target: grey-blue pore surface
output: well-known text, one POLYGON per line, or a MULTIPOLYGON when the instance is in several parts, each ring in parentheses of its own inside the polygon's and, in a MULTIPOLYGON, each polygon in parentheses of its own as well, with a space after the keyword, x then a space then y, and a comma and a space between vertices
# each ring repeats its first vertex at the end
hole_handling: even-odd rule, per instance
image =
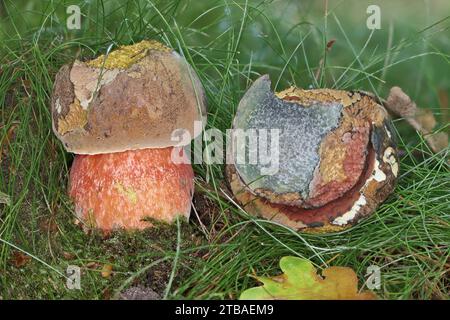
MULTIPOLYGON (((319 163, 319 146, 326 134, 338 126, 341 116, 343 106, 339 103, 319 103, 305 106, 292 102, 287 102, 276 97, 269 87, 271 83, 268 76, 263 76, 256 80, 240 101, 234 121, 233 129, 240 129, 233 132, 241 131, 248 132, 248 129, 255 129, 256 135, 259 142, 263 132, 259 129, 279 129, 279 154, 278 171, 271 175, 261 175, 270 165, 266 163, 262 163, 259 157, 257 163, 248 163, 252 152, 255 157, 254 148, 250 148, 251 139, 245 139, 245 143, 236 143, 236 139, 233 140, 233 160, 236 168, 242 180, 253 189, 264 188, 277 193, 296 192, 302 195, 304 199, 308 198, 310 184, 316 167, 319 163), (243 158, 246 163, 241 163, 243 158), (239 158, 237 152, 241 152, 239 158), (245 153, 245 158, 241 157, 245 153)), ((270 156, 271 135, 268 131, 268 146, 265 151, 270 156)))

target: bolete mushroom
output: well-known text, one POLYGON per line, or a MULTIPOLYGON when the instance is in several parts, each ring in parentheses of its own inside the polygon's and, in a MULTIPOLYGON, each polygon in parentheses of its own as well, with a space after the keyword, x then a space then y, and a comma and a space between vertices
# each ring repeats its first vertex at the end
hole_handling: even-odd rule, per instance
MULTIPOLYGON (((279 129, 277 172, 270 174, 260 174, 268 163, 248 163, 238 159, 249 159, 250 139, 245 139, 245 143, 238 147, 235 139, 230 150, 232 163, 227 165, 226 172, 231 189, 235 197, 248 212, 282 224, 297 230, 313 232, 331 232, 341 230, 350 226, 374 212, 377 207, 393 191, 399 168, 391 124, 386 110, 368 93, 327 89, 304 90, 293 87, 275 94, 271 91, 269 76, 261 76, 249 89, 240 102, 233 123, 233 133, 244 133, 250 129, 261 130, 279 129), (244 152, 244 156, 238 152, 244 152)), ((256 141, 261 142, 261 133, 256 141)))
MULTIPOLYGON (((193 170, 182 147, 176 147, 184 142, 173 138, 174 131, 184 129, 192 139, 200 134, 206 115, 206 107, 203 89, 195 72, 185 59, 171 49, 154 40, 145 40, 136 44, 120 47, 116 50, 89 61, 78 61, 62 67, 56 76, 51 103, 53 130, 68 151, 76 154, 70 173, 69 194, 74 201, 76 215, 86 226, 99 228, 106 231, 117 228, 140 229, 151 226, 151 219, 171 222, 178 216, 189 217, 193 190, 193 170), (179 162, 172 161, 174 153, 179 162)), ((185 139, 184 144, 190 144, 190 139, 185 139)))

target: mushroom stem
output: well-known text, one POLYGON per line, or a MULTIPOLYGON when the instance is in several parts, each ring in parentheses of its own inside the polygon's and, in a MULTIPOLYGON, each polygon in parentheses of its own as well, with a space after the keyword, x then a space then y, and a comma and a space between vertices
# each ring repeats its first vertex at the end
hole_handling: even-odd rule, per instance
MULTIPOLYGON (((74 202, 77 216, 87 228, 97 228, 107 231, 118 228, 133 229, 141 229, 152 226, 151 220, 171 222, 178 216, 189 218, 193 189, 193 171, 191 166, 186 160, 181 164, 175 164, 171 157, 173 147, 157 149, 146 149, 95 155, 76 155, 70 172, 69 193, 74 202)), ((182 156, 186 157, 183 151, 182 156)))

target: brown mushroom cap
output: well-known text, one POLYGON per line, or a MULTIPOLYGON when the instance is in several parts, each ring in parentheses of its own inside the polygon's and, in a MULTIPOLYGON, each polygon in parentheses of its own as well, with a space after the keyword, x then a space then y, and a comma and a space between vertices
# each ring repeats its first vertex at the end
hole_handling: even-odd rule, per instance
POLYGON ((280 148, 288 148, 288 150, 280 150, 280 171, 273 176, 257 177, 255 167, 247 164, 236 164, 236 154, 230 156, 235 162, 227 166, 226 173, 233 194, 247 212, 282 224, 297 230, 320 232, 338 231, 353 225, 362 218, 372 214, 379 204, 393 191, 399 168, 388 115, 384 108, 366 93, 327 89, 307 90, 290 88, 274 95, 270 90, 270 80, 266 75, 255 82, 240 102, 234 122, 234 129, 255 128, 256 124, 263 127, 278 125, 284 126, 284 131, 296 127, 290 139, 283 142, 283 135, 280 139, 280 148), (302 109, 303 113, 289 112, 286 117, 281 108, 302 109), (327 129, 315 134, 310 133, 319 130, 313 126, 322 126, 327 129), (289 117, 303 117, 303 119, 294 119, 291 127, 289 117), (332 107, 340 112, 337 119, 332 107), (274 117, 281 117, 278 122, 274 117))
MULTIPOLYGON (((200 134, 206 113, 204 92, 196 73, 183 57, 171 49, 155 41, 145 40, 137 44, 121 47, 105 56, 86 62, 76 61, 72 64, 63 66, 56 76, 51 103, 53 128, 55 134, 63 143, 67 151, 79 154, 97 154, 118 152, 148 148, 160 148, 181 145, 177 139, 172 140, 172 135, 175 130, 183 129, 190 133, 191 140, 200 134), (200 130, 195 130, 195 121, 200 121, 200 130)), ((189 144, 189 139, 182 144, 189 144)))

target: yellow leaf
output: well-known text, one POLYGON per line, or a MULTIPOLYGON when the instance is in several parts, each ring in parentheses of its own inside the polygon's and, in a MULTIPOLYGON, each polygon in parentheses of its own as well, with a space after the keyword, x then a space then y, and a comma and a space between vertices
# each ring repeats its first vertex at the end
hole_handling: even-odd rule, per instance
POLYGON ((252 288, 243 292, 240 297, 241 300, 341 300, 372 300, 377 298, 375 294, 370 291, 358 292, 358 280, 356 274, 351 268, 345 267, 330 267, 323 270, 322 276, 318 275, 316 270, 310 261, 296 257, 289 256, 281 258, 280 263, 281 270, 285 273, 271 278, 263 277, 256 278, 263 283, 263 286, 252 288))
POLYGON ((103 278, 108 278, 110 277, 112 273, 113 267, 111 264, 105 264, 102 269, 101 274, 103 278))

